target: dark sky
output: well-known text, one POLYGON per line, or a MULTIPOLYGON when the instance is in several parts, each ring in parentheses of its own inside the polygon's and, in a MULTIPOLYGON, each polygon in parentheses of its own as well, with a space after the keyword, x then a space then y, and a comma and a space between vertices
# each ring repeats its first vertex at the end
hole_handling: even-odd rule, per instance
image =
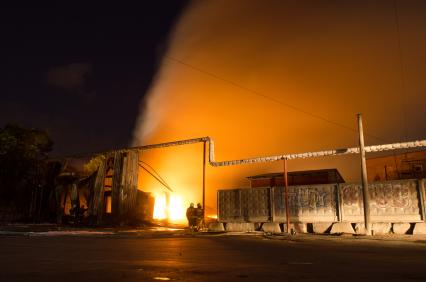
POLYGON ((2 7, 0 17, 0 126, 13 122, 28 127, 34 127, 48 130, 55 144, 54 155, 77 154, 125 146, 129 144, 142 97, 148 88, 158 66, 158 62, 167 48, 167 39, 177 18, 186 4, 185 1, 146 1, 141 1, 139 5, 122 7, 101 5, 94 7, 73 5, 52 7, 2 7))

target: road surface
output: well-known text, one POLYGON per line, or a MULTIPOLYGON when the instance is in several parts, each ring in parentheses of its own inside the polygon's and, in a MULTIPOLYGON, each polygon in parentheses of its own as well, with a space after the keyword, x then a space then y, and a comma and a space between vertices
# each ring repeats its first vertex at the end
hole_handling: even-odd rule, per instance
POLYGON ((293 237, 236 236, 212 236, 208 235, 194 236, 177 232, 157 232, 137 235, 81 235, 65 236, 56 234, 27 236, 10 234, 0 236, 0 281, 153 281, 345 281, 426 281, 426 240, 397 241, 344 237, 297 235, 293 237))

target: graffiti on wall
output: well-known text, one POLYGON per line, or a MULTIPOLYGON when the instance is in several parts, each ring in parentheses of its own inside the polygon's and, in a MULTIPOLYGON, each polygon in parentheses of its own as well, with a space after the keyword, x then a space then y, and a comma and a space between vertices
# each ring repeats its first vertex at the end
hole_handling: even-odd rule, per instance
MULTIPOLYGON (((406 180, 404 181, 397 181, 377 182, 369 184, 370 206, 370 211, 372 216, 401 216, 401 218, 408 215, 420 216, 419 201, 417 187, 417 181, 413 180, 406 180)), ((363 202, 362 189, 359 184, 342 184, 340 187, 343 215, 346 216, 363 216, 363 202)))
MULTIPOLYGON (((334 220, 336 213, 336 185, 310 185, 308 186, 293 186, 289 187, 289 203, 291 216, 295 219, 300 219, 301 216, 305 219, 314 218, 319 216, 323 217, 327 217, 331 220, 334 220)), ((285 193, 283 187, 274 187, 274 196, 275 214, 277 218, 285 218, 285 193)))
POLYGON ((320 187, 291 187, 293 188, 289 195, 290 207, 294 209, 298 209, 309 208, 313 209, 320 208, 327 208, 333 206, 333 196, 328 189, 324 189, 321 185, 320 187))
POLYGON ((374 185, 371 190, 372 198, 375 200, 374 203, 378 208, 385 208, 389 207, 396 208, 405 208, 411 206, 411 198, 410 191, 409 187, 404 185, 400 184, 393 185, 388 183, 384 185, 374 185))
MULTIPOLYGON (((345 184, 334 184, 293 186, 289 186, 289 201, 291 220, 294 222, 343 221, 358 222, 363 221, 363 196, 360 184, 345 184)), ((285 204, 285 187, 262 187, 264 188, 221 190, 218 193, 218 204, 219 220, 224 221, 230 221, 263 222, 273 220, 277 222, 285 222, 286 209, 285 204)), ((376 182, 369 184, 370 206, 370 211, 373 221, 411 222, 421 220, 421 206, 417 180, 400 180, 396 181, 376 182)))

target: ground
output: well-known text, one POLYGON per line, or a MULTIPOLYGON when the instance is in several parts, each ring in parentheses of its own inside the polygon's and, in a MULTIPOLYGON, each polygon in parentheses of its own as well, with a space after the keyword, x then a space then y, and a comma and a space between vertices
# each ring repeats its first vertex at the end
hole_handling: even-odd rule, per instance
POLYGON ((254 235, 233 233, 229 234, 211 234, 193 235, 183 230, 157 230, 97 231, 59 231, 35 233, 0 231, 0 281, 159 281, 163 280, 182 281, 360 281, 385 281, 426 280, 426 269, 424 265, 426 256, 426 237, 403 236, 379 237, 328 236, 322 235, 270 236, 258 233, 254 235))

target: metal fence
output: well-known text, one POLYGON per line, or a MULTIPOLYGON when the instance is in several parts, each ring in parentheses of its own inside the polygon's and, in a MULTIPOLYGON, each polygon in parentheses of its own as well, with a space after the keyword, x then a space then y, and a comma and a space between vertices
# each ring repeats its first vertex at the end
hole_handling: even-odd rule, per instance
MULTIPOLYGON (((355 184, 343 183, 341 184, 307 185, 299 186, 289 186, 289 209, 291 222, 302 222, 306 223, 319 222, 336 222, 340 221, 353 222, 363 222, 363 202, 361 184, 355 184)), ((286 222, 286 211, 284 187, 270 187, 222 190, 218 190, 218 218, 220 222, 286 222)), ((426 179, 418 180, 400 180, 380 182, 374 182, 369 184, 371 218, 373 222, 419 222, 425 220, 425 185, 426 179)))

